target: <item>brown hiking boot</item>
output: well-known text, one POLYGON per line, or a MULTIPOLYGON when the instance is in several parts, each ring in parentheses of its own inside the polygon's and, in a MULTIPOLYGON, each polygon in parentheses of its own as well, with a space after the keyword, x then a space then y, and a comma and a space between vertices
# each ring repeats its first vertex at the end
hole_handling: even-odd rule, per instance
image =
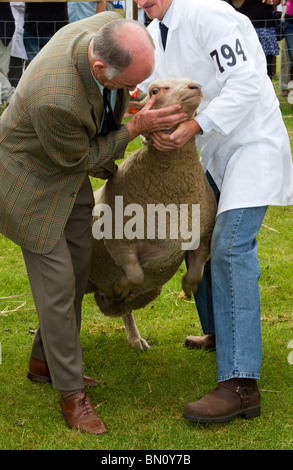
POLYGON ((211 392, 201 399, 195 402, 190 403, 185 406, 183 417, 192 421, 200 423, 213 423, 229 421, 237 417, 247 418, 251 418, 259 416, 261 412, 261 408, 260 404, 261 400, 256 380, 250 379, 235 378, 219 383, 216 389, 211 392))
POLYGON ((204 349, 208 350, 213 351, 216 349, 215 339, 215 335, 213 333, 212 335, 200 336, 188 336, 185 340, 184 346, 195 349, 204 349))

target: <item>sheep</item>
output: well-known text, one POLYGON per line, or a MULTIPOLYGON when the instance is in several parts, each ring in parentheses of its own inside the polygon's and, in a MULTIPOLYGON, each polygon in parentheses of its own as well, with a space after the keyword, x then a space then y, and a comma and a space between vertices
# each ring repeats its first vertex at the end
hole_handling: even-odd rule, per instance
MULTIPOLYGON (((156 149, 149 138, 146 145, 131 154, 119 166, 116 174, 94 193, 96 210, 93 220, 93 249, 88 292, 94 292, 97 305, 102 313, 109 316, 121 316, 130 346, 146 349, 149 345, 140 335, 133 316, 133 310, 142 308, 155 299, 160 293, 165 283, 174 275, 185 259, 188 269, 182 281, 183 290, 189 299, 196 291, 198 284, 202 277, 205 263, 209 259, 211 237, 216 215, 217 207, 214 195, 203 171, 197 152, 194 137, 182 149, 163 152, 156 149), (190 209, 188 225, 190 231, 192 221, 197 224, 200 235, 197 246, 188 249, 182 245, 184 239, 179 234, 177 238, 170 238, 170 232, 164 240, 158 236, 158 221, 155 233, 151 238, 146 237, 149 216, 147 212, 150 207, 157 207, 159 203, 163 208, 172 207, 200 207, 200 220, 191 220, 190 209), (117 202, 130 210, 140 209, 139 215, 143 214, 140 227, 136 226, 135 238, 119 234, 120 239, 114 236, 105 236, 105 225, 108 220, 113 235, 121 222, 117 218, 117 202), (116 209, 116 221, 115 214, 106 212, 108 208, 116 209)), ((156 93, 154 109, 181 102, 183 112, 187 112, 190 118, 194 117, 202 96, 200 84, 188 79, 168 79, 154 81, 149 88, 148 99, 156 93)), ((134 218, 125 217, 124 227, 129 223, 134 227, 134 218)))

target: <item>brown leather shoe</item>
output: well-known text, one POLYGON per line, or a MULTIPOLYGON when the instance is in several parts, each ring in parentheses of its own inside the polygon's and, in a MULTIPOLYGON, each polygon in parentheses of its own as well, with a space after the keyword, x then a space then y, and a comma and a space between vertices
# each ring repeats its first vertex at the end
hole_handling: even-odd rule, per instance
MULTIPOLYGON (((29 365, 29 369, 27 377, 34 382, 43 383, 51 383, 51 379, 49 370, 47 362, 36 359, 31 356, 29 365)), ((83 378, 85 386, 95 386, 99 385, 99 381, 90 377, 84 375, 83 378)))
POLYGON ((261 408, 260 404, 261 400, 256 380, 252 379, 245 379, 238 378, 218 383, 216 390, 214 390, 198 401, 190 403, 185 406, 183 417, 192 421, 200 423, 213 423, 229 421, 237 417, 247 418, 251 418, 259 416, 261 412, 261 408))
POLYGON ((188 336, 185 340, 184 346, 195 349, 204 349, 212 351, 216 349, 215 339, 215 335, 208 335, 204 336, 188 336))
POLYGON ((36 359, 32 357, 31 356, 29 366, 29 370, 27 374, 27 377, 31 380, 35 382, 43 383, 47 383, 51 382, 50 372, 48 367, 47 362, 36 359))
POLYGON ((99 417, 94 408, 85 390, 83 390, 78 393, 70 400, 66 401, 61 395, 61 410, 64 417, 67 423, 70 428, 77 429, 83 432, 88 432, 94 434, 102 434, 106 432, 106 428, 104 424, 99 417))

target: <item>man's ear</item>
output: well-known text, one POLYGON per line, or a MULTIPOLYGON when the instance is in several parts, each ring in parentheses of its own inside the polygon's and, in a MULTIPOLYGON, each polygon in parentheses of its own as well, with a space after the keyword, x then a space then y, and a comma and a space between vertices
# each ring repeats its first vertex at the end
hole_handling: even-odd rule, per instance
POLYGON ((98 77, 99 77, 101 73, 105 71, 106 67, 106 66, 105 62, 100 59, 95 59, 92 65, 92 68, 95 76, 98 77))

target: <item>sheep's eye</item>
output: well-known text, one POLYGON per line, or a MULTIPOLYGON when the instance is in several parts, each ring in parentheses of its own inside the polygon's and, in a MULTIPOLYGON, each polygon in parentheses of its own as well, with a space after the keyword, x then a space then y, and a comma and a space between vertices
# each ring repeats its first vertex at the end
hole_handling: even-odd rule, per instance
POLYGON ((154 95, 158 94, 159 92, 159 88, 154 88, 153 90, 152 88, 151 94, 154 95))

